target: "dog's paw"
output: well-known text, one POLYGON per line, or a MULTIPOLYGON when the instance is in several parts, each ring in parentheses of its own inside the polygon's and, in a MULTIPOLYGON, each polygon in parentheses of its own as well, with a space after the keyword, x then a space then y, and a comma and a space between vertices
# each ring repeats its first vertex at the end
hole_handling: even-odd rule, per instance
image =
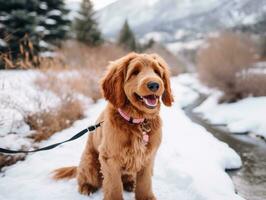
POLYGON ((136 197, 136 200, 157 200, 155 196, 153 194, 152 196, 146 197, 136 197))
POLYGON ((89 195, 97 191, 98 188, 95 187, 88 183, 82 185, 81 186, 80 184, 78 189, 80 193, 84 195, 89 195))
POLYGON ((124 182, 123 185, 123 189, 128 192, 133 192, 135 188, 135 182, 133 181, 127 181, 129 182, 124 182))
POLYGON ((151 197, 145 200, 157 200, 155 196, 151 197))

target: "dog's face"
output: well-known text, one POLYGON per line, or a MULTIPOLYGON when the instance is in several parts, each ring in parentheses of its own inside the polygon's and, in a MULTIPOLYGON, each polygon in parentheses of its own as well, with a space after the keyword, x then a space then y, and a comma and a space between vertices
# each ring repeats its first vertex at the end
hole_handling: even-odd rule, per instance
POLYGON ((171 106, 173 99, 171 92, 170 85, 168 68, 165 62, 162 58, 157 55, 153 54, 140 54, 132 53, 112 63, 109 67, 109 69, 105 77, 103 78, 102 85, 104 97, 109 101, 117 108, 122 108, 128 103, 134 106, 138 110, 148 114, 152 114, 158 112, 160 107, 160 99, 162 99, 163 103, 168 106, 171 106))

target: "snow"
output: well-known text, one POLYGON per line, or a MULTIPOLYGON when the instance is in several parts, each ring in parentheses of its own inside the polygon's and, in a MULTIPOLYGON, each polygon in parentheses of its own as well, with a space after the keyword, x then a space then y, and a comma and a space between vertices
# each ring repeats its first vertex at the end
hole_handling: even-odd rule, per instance
POLYGON ((50 45, 48 45, 50 44, 44 41, 45 40, 41 40, 40 39, 39 44, 40 47, 49 48, 50 45))
MULTIPOLYGON (((0 71, 0 143, 0 147, 6 148, 19 149, 24 148, 28 149, 32 146, 33 142, 29 137, 33 133, 28 125, 25 121, 28 115, 54 109, 60 105, 62 100, 57 94, 50 90, 41 88, 34 81, 44 78, 49 72, 43 73, 36 70, 30 70, 24 71, 20 70, 0 71)), ((70 79, 79 75, 77 71, 71 70, 73 71, 65 71, 55 74, 58 79, 70 79)), ((82 102, 89 104, 92 101, 79 93, 71 92, 73 96, 82 102)), ((62 87, 62 91, 67 91, 68 88, 62 87)))
POLYGON ((252 66, 249 68, 243 70, 237 73, 237 76, 241 76, 245 77, 245 76, 257 74, 258 75, 265 75, 266 73, 266 62, 258 62, 256 63, 252 66))
POLYGON ((44 10, 46 10, 48 7, 46 2, 41 2, 39 5, 40 8, 44 10))
POLYGON ((266 97, 249 97, 245 99, 239 101, 235 103, 226 104, 226 103, 218 105, 218 101, 219 95, 215 94, 207 99, 202 105, 195 109, 196 112, 203 114, 204 118, 208 119, 211 123, 218 124, 225 124, 231 132, 236 133, 251 132, 262 136, 266 138, 266 120, 265 116, 266 110, 266 97))
MULTIPOLYGON (((3 39, 0 39, 0 46, 4 47, 7 46, 7 43, 3 39)), ((0 27, 1 28, 1 26, 0 27)), ((1 24, 0 24, 1 25, 1 24)))
POLYGON ((0 127, 1 131, 0 136, 1 137, 0 144, 1 147, 10 147, 16 149, 20 149, 22 146, 29 147, 30 142, 31 140, 26 137, 32 133, 29 130, 29 126, 25 123, 24 118, 30 113, 34 113, 41 110, 45 110, 57 106, 59 103, 59 99, 56 95, 49 91, 41 90, 34 84, 35 80, 42 77, 42 73, 35 71, 10 71, 6 70, 0 72, 0 127))
POLYGON ((45 51, 40 53, 40 57, 52 58, 57 56, 58 54, 58 53, 50 51, 45 51))
POLYGON ((49 25, 53 25, 57 23, 56 22, 54 19, 48 18, 45 20, 45 23, 49 25))
POLYGON ((147 42, 151 39, 152 39, 157 42, 161 42, 166 41, 170 39, 170 35, 168 33, 164 32, 150 32, 146 34, 145 35, 142 39, 141 39, 143 43, 146 42, 147 42))
POLYGON ((43 26, 36 26, 35 30, 38 32, 42 32, 46 31, 46 28, 43 26))
POLYGON ((181 86, 185 86, 188 88, 185 90, 189 90, 193 93, 194 92, 198 93, 199 92, 206 95, 212 94, 210 93, 217 91, 207 87, 200 82, 198 77, 197 74, 189 73, 179 75, 176 79, 173 80, 177 82, 176 84, 180 84, 181 86))
MULTIPOLYGON (((181 108, 180 98, 186 98, 191 101, 190 97, 185 96, 181 97, 182 93, 178 90, 183 86, 178 85, 178 78, 172 78, 173 89, 176 100, 172 108, 162 107, 161 115, 164 123, 163 128, 163 140, 156 159, 153 181, 153 185, 154 191, 158 199, 171 200, 175 199, 190 200, 243 200, 243 198, 235 194, 233 183, 225 169, 233 169, 241 167, 241 160, 234 150, 224 143, 219 141, 202 127, 192 122, 185 114, 181 108)), ((54 169, 64 166, 77 165, 86 142, 86 136, 75 141, 61 146, 53 150, 49 151, 36 153, 28 156, 25 161, 21 161, 15 165, 6 168, 4 173, 0 180, 0 199, 16 200, 18 199, 22 200, 35 199, 44 200, 48 199, 53 200, 61 199, 68 200, 103 199, 103 193, 101 189, 89 198, 78 193, 76 180, 62 181, 56 182, 51 179, 51 173, 54 169)), ((73 126, 58 133, 52 136, 48 141, 42 142, 40 146, 43 146, 67 139, 72 136, 77 132, 94 123, 99 114, 106 104, 102 99, 88 109, 86 113, 86 118, 75 122, 73 126)), ((133 193, 124 193, 125 200, 134 199, 133 193)))
POLYGON ((204 41, 201 39, 196 39, 198 40, 194 40, 186 42, 176 42, 167 44, 167 47, 170 51, 175 52, 179 52, 185 50, 194 50, 198 49, 202 44, 203 46, 204 41))
MULTIPOLYGON (((209 96, 201 105, 194 109, 194 112, 201 114, 203 118, 207 120, 213 124, 218 124, 225 125, 230 132, 237 133, 241 133, 250 132, 256 135, 260 135, 266 138, 266 120, 265 116, 266 110, 266 97, 249 97, 234 103, 227 104, 229 103, 218 104, 219 99, 223 93, 215 89, 211 89, 203 85, 198 79, 197 74, 182 74, 173 80, 173 87, 176 87, 176 91, 178 91, 178 97, 181 107, 185 107, 196 100, 199 96, 198 93, 201 93, 207 96, 209 96)), ((256 70, 261 74, 264 72, 265 62, 261 62, 256 64, 252 69, 255 74, 256 70)))
POLYGON ((254 24, 259 20, 257 18, 259 17, 255 14, 251 14, 253 15, 249 15, 244 18, 242 22, 244 25, 250 25, 254 24))
POLYGON ((172 89, 176 91, 175 96, 176 99, 178 99, 178 102, 179 106, 183 108, 191 104, 192 103, 199 97, 198 92, 195 91, 184 84, 180 84, 181 81, 182 83, 182 78, 179 77, 172 80, 172 89))
POLYGON ((199 0, 195 1, 187 0, 173 0, 157 1, 159 0, 140 1, 130 0, 126 1, 122 0, 118 0, 108 6, 104 8, 98 13, 99 25, 103 33, 107 35, 110 33, 119 31, 119 30, 125 19, 128 19, 132 28, 143 27, 151 26, 152 30, 155 27, 160 27, 155 29, 161 30, 161 24, 167 24, 171 26, 173 22, 183 19, 192 15, 199 15, 206 12, 218 7, 222 4, 219 0, 199 0))
POLYGON ((180 29, 182 30, 177 30, 174 35, 174 38, 177 40, 181 40, 186 36, 190 34, 190 32, 186 30, 180 29))
POLYGON ((59 10, 55 9, 50 11, 46 14, 49 16, 59 16, 63 13, 59 10))

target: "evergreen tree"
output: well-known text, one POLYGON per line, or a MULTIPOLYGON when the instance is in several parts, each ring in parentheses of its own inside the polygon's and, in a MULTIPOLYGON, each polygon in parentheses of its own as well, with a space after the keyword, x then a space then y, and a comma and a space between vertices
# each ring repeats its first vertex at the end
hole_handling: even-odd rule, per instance
POLYGON ((46 42, 55 44, 59 44, 58 41, 59 41, 66 38, 69 30, 70 21, 67 16, 69 12, 70 11, 65 8, 65 5, 64 0, 39 0, 40 4, 38 12, 40 16, 40 20, 38 28, 38 31, 42 33, 42 39, 46 42))
POLYGON ((5 63, 2 58, 4 54, 8 59, 15 60, 22 58, 23 56, 27 56, 27 59, 33 59, 34 55, 36 55, 38 51, 38 47, 39 39, 38 35, 35 33, 35 29, 38 23, 38 17, 36 13, 39 4, 38 0, 14 0, 10 1, 4 0, 0 0, 0 38, 2 42, 2 46, 0 43, 0 68, 4 68, 5 63))
POLYGON ((35 66, 39 64, 38 56, 40 51, 45 50, 49 48, 49 43, 58 44, 58 41, 64 39, 69 28, 70 20, 67 18, 68 10, 65 9, 64 0, 0 0, 0 68, 2 68, 6 65, 8 60, 11 60, 17 64, 21 60, 29 62, 35 66))
POLYGON ((93 46, 100 44, 103 40, 100 32, 98 29, 96 21, 93 19, 93 15, 94 15, 92 2, 89 0, 83 0, 81 4, 79 12, 79 16, 75 19, 75 23, 74 27, 76 34, 76 36, 77 40, 78 40, 85 43, 86 44, 93 46))
POLYGON ((129 50, 134 51, 136 51, 138 48, 137 42, 136 42, 134 34, 129 25, 127 21, 128 20, 126 20, 120 32, 118 40, 118 44, 129 50))

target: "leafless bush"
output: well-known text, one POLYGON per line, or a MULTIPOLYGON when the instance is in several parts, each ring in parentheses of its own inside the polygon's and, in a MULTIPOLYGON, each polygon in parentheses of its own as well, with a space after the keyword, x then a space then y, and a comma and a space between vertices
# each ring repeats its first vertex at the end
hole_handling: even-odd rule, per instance
POLYGON ((110 43, 107 42, 99 46, 93 47, 88 46, 84 44, 80 43, 76 41, 70 40, 71 41, 66 41, 62 47, 59 51, 59 52, 66 63, 72 68, 85 68, 90 70, 93 69, 96 71, 98 70, 102 71, 108 65, 109 61, 112 61, 117 59, 123 56, 128 53, 128 52, 123 49, 120 47, 114 44, 110 43))
POLYGON ((248 92, 242 88, 243 80, 240 81, 238 74, 242 71, 251 67, 256 61, 256 54, 257 50, 251 39, 247 36, 226 32, 215 38, 209 38, 205 47, 200 50, 197 57, 198 71, 200 79, 205 83, 211 87, 215 87, 225 92, 225 97, 222 97, 221 101, 226 101, 231 102, 244 97, 247 93, 254 91, 251 87, 248 92))
MULTIPOLYGON (((109 61, 116 60, 128 53, 114 44, 108 43, 93 48, 74 41, 67 41, 57 53, 57 57, 50 58, 42 57, 37 59, 40 61, 39 69, 43 72, 43 78, 36 80, 36 84, 43 90, 49 90, 56 94, 61 100, 62 104, 51 110, 46 110, 40 109, 38 113, 33 113, 25 117, 26 122, 35 133, 31 136, 35 142, 45 140, 57 132, 69 127, 75 121, 83 117, 83 103, 73 96, 73 94, 81 94, 96 100, 100 98, 101 96, 99 85, 99 80, 107 66, 109 61)), ((26 59, 20 62, 14 61, 7 55, 0 55, 0 60, 5 59, 6 68, 14 68, 27 69, 35 67, 26 59)), ((13 164, 18 160, 24 159, 24 157, 5 156, 0 154, 0 169, 5 166, 13 164)))
MULTIPOLYGON (((29 37, 28 38, 28 34, 25 34, 23 38, 19 41, 18 40, 19 49, 17 53, 16 52, 16 56, 12 55, 15 52, 0 52, 0 68, 7 69, 26 69, 35 68, 39 66, 40 62, 40 58, 36 51, 36 50, 33 43, 29 37)), ((3 40, 8 41, 8 37, 3 40)))
POLYGON ((2 168, 6 166, 9 166, 14 164, 18 161, 26 159, 25 158, 25 156, 23 155, 12 155, 0 154, 0 173, 2 169, 2 168))
POLYGON ((247 74, 238 79, 237 86, 238 86, 238 90, 243 91, 241 92, 246 93, 246 96, 250 95, 257 96, 266 96, 266 74, 264 73, 258 74, 251 73, 247 74))
POLYGON ((73 122, 83 117, 83 108, 81 104, 78 100, 70 98, 65 98, 65 99, 61 105, 53 110, 38 112, 40 113, 34 113, 26 117, 26 122, 35 132, 32 136, 33 140, 37 142, 48 139, 51 136, 55 133, 64 129, 71 126, 73 122))

